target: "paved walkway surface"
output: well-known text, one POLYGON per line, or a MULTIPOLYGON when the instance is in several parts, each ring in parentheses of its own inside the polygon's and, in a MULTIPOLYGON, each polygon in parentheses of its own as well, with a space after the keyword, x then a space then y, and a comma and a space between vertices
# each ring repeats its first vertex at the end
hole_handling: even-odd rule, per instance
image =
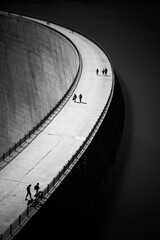
POLYGON ((53 24, 50 24, 50 26, 67 35, 75 44, 79 50, 82 56, 83 65, 83 69, 81 78, 75 92, 78 96, 81 92, 83 96, 82 103, 76 102, 75 104, 71 98, 49 125, 18 155, 7 165, 0 171, 0 234, 4 231, 27 206, 27 202, 25 201, 26 191, 26 187, 28 184, 32 184, 31 190, 33 195, 36 191, 32 188, 38 181, 40 184, 40 189, 43 190, 51 180, 52 180, 68 161, 80 146, 91 130, 104 107, 106 103, 110 93, 112 85, 112 73, 110 64, 105 54, 94 44, 82 36, 69 30, 53 24), (101 70, 106 67, 108 68, 108 72, 107 76, 103 76, 101 72, 98 77, 96 74, 96 67, 101 70))

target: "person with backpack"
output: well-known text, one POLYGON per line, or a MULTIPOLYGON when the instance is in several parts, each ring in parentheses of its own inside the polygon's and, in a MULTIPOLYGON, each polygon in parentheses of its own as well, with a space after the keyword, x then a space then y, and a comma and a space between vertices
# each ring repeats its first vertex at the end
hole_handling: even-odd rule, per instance
POLYGON ((38 194, 40 187, 39 188, 39 183, 37 183, 34 187, 34 188, 36 191, 35 196, 38 194))

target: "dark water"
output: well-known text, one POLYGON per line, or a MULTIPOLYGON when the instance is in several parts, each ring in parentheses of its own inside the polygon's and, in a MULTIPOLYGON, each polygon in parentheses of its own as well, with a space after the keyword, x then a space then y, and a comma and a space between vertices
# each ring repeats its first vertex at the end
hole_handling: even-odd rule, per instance
POLYGON ((33 2, 29 1, 25 3, 20 2, 18 3, 13 2, 3 5, 3 9, 15 11, 30 15, 48 19, 67 26, 86 34, 98 42, 108 53, 118 76, 124 94, 126 109, 125 127, 121 145, 118 155, 116 164, 111 171, 107 189, 110 193, 111 202, 109 206, 105 207, 105 197, 103 200, 103 206, 97 206, 103 211, 103 215, 100 220, 100 224, 97 223, 97 228, 91 229, 96 239, 128 239, 160 239, 160 234, 158 221, 160 217, 160 133, 160 78, 159 74, 160 40, 160 8, 153 2, 145 1, 128 3, 123 1, 123 4, 118 1, 113 4, 111 1, 104 3, 100 1, 96 2, 89 1, 69 2, 33 2))

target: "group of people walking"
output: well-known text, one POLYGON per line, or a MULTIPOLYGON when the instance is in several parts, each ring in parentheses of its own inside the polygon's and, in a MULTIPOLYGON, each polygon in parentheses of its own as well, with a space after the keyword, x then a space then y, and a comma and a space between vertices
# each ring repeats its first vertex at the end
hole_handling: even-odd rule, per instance
MULTIPOLYGON (((25 200, 28 200, 28 196, 29 196, 31 201, 33 200, 31 192, 31 186, 33 185, 29 184, 26 189, 27 191, 26 195, 25 200)), ((77 97, 79 98, 79 102, 82 103, 82 94, 80 93, 78 97, 74 92, 74 94, 72 99, 75 103, 77 99, 77 97)), ((34 189, 36 192, 34 196, 37 197, 38 197, 39 193, 42 193, 38 190, 40 189, 39 184, 38 182, 34 187, 34 189)), ((105 68, 101 71, 102 73, 102 75, 107 75, 108 70, 109 69, 105 68)), ((100 70, 97 68, 96 71, 96 75, 99 75, 100 70)))
MULTIPOLYGON (((108 69, 107 68, 103 68, 102 71, 102 75, 107 75, 108 69)), ((97 68, 96 71, 96 75, 99 75, 100 70, 97 68)))
MULTIPOLYGON (((78 97, 79 99, 80 104, 82 101, 82 94, 80 93, 78 97)), ((77 96, 74 92, 73 99, 73 101, 76 102, 77 96)))
MULTIPOLYGON (((80 92, 79 96, 78 96, 74 93, 72 100, 75 102, 77 102, 76 99, 77 101, 77 97, 79 98, 79 102, 82 103, 82 95, 80 92)), ((107 68, 103 68, 101 71, 103 76, 104 74, 106 77, 108 70, 107 68)), ((96 71, 96 75, 99 75, 100 71, 97 67, 96 71)))
MULTIPOLYGON (((31 187, 33 185, 29 184, 26 189, 27 190, 27 194, 26 195, 25 200, 29 200, 27 199, 29 195, 30 199, 31 200, 32 200, 31 187)), ((38 195, 40 187, 39 188, 39 183, 38 183, 34 186, 35 192, 36 190, 35 197, 38 195)))

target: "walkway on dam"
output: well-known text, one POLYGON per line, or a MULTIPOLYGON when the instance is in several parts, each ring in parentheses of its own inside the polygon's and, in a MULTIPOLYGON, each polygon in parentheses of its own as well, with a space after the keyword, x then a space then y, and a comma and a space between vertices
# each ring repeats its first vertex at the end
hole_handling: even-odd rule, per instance
POLYGON ((76 103, 74 103, 71 97, 59 113, 43 131, 18 155, 7 165, 0 171, 0 233, 2 233, 21 213, 27 206, 27 202, 25 201, 26 191, 26 187, 28 184, 32 184, 31 190, 33 196, 35 192, 33 187, 38 181, 40 184, 40 190, 43 190, 51 180, 52 180, 68 161, 80 146, 91 130, 107 102, 112 87, 113 75, 110 63, 106 55, 93 43, 79 34, 59 26, 52 24, 49 25, 64 34, 72 40, 79 50, 82 57, 83 64, 83 68, 79 83, 75 91, 78 96, 81 92, 83 96, 82 103, 80 103, 78 99, 76 103), (98 67, 101 71, 104 67, 108 69, 107 76, 103 76, 101 72, 97 77, 96 70, 98 67))

